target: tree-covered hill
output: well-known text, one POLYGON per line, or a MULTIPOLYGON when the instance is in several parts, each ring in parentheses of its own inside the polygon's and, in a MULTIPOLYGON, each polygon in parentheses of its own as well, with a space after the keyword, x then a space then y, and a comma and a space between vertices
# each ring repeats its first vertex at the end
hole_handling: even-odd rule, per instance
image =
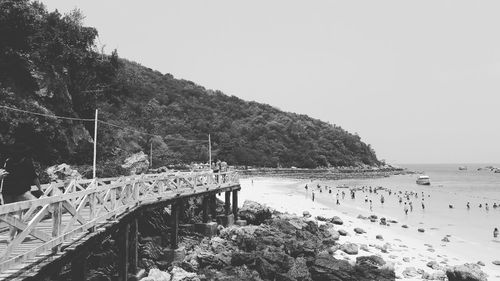
MULTIPOLYGON (((48 12, 42 4, 28 1, 1 0, 0 5, 0 105, 43 114, 88 119, 94 118, 95 108, 99 109, 99 119, 117 126, 101 123, 98 127, 98 162, 110 172, 123 158, 141 150, 148 152, 152 143, 154 167, 177 163, 204 162, 208 160, 208 134, 211 135, 213 157, 235 165, 302 167, 368 165, 379 165, 374 151, 357 136, 341 128, 304 115, 285 112, 265 104, 245 101, 218 91, 208 90, 190 81, 176 79, 171 75, 158 72, 118 57, 116 50, 111 56, 100 55, 94 43, 97 35, 96 29, 82 26, 82 15, 77 10, 65 16, 56 12, 48 12)), ((17 140, 29 143, 34 147, 39 161, 46 165, 62 161, 79 165, 92 164, 92 136, 95 124, 90 121, 64 120, 32 115, 0 107, 0 142, 6 144, 17 140)))

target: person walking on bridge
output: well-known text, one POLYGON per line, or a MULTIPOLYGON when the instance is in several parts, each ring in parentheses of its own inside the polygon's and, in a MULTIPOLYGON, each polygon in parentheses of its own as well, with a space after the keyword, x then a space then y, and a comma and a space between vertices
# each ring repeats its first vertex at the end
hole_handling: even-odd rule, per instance
MULTIPOLYGON (((3 198, 2 204, 6 204, 29 200, 33 200, 37 198, 31 193, 31 185, 35 184, 41 192, 41 188, 39 180, 34 167, 30 149, 27 145, 21 143, 18 143, 5 147, 2 155, 3 159, 2 164, 3 168, 7 173, 2 180, 0 191, 3 198)), ((11 227, 10 232, 10 239, 12 240, 15 236, 17 232, 17 228, 11 227)), ((17 212, 17 216, 21 219, 22 211, 17 212)))

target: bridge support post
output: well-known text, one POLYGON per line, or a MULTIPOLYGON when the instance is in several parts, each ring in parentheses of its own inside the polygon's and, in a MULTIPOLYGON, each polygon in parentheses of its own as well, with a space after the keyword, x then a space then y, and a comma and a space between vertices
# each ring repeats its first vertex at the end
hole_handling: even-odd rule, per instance
POLYGON ((131 248, 130 259, 130 269, 131 273, 136 274, 138 270, 138 220, 136 216, 131 222, 130 229, 130 244, 131 248))
POLYGON ((233 214, 235 218, 238 218, 238 190, 234 190, 232 191, 233 199, 233 203, 232 207, 233 211, 233 214))
POLYGON ((120 226, 118 237, 118 252, 119 250, 118 259, 118 281, 127 281, 128 277, 129 267, 128 260, 129 262, 129 239, 130 223, 125 223, 120 226))
POLYGON ((230 226, 234 224, 234 216, 231 212, 231 201, 230 203, 231 197, 231 193, 230 191, 226 191, 225 194, 224 215, 218 217, 218 222, 220 218, 220 223, 227 227, 228 226, 230 226))
POLYGON ((211 221, 215 221, 217 216, 217 212, 216 210, 217 206, 216 199, 217 201, 216 194, 214 193, 209 195, 210 209, 211 221))
POLYGON ((171 204, 172 213, 171 214, 172 220, 171 241, 170 246, 172 250, 174 250, 178 248, 178 234, 179 214, 180 205, 179 207, 179 202, 178 200, 171 204))
POLYGON ((202 200, 202 219, 203 223, 207 223, 209 220, 209 198, 208 196, 204 196, 202 200))

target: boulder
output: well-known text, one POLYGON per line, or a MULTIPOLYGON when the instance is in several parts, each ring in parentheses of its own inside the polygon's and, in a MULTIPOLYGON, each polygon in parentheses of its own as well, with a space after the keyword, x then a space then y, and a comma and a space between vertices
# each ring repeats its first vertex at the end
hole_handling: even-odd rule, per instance
POLYGON ((329 220, 328 219, 322 216, 316 216, 316 220, 325 222, 329 220))
POLYGON ((404 224, 400 227, 404 228, 408 228, 409 227, 405 224, 404 224))
POLYGON ((378 234, 377 236, 376 234, 376 239, 379 240, 384 240, 382 235, 378 234))
POLYGON ((172 276, 170 281, 183 281, 194 280, 197 276, 197 274, 195 273, 188 272, 181 268, 176 266, 175 265, 171 271, 171 274, 172 276))
POLYGON ((500 265, 500 260, 496 260, 492 262, 494 265, 500 265))
POLYGON ((450 242, 449 238, 445 236, 443 239, 440 240, 443 242, 450 242))
POLYGON ((340 250, 341 250, 346 253, 350 255, 354 255, 358 254, 358 248, 357 244, 351 243, 346 243, 342 245, 341 244, 340 250))
POLYGON ((380 263, 374 260, 372 264, 371 258, 361 258, 360 263, 353 266, 347 260, 339 260, 330 255, 326 252, 320 252, 310 268, 312 280, 317 281, 335 281, 346 280, 367 281, 371 281, 375 280, 380 281, 391 281, 395 280, 395 275, 393 269, 387 268, 385 266, 378 268, 373 264, 378 264, 380 263))
POLYGON ((479 265, 475 264, 467 263, 465 264, 451 267, 446 270, 446 275, 449 281, 487 281, 487 275, 481 270, 479 265))
POLYGON ((76 170, 71 168, 71 166, 67 164, 63 163, 58 165, 51 166, 46 169, 46 171, 51 181, 60 182, 62 182, 75 179, 81 179, 82 175, 76 170))
POLYGON ((129 170, 130 175, 135 175, 145 173, 148 171, 149 164, 148 155, 141 151, 138 153, 134 154, 129 157, 125 159, 124 164, 122 164, 122 168, 129 170))
POLYGON ((331 220, 332 223, 338 225, 343 225, 343 222, 341 218, 337 216, 334 216, 331 220))
POLYGON ((366 232, 361 228, 357 227, 355 229, 354 227, 354 232, 358 234, 362 234, 366 232))
POLYGON ((311 216, 310 212, 308 211, 303 211, 303 217, 306 218, 310 218, 311 216))
POLYGON ((404 269, 402 273, 405 278, 410 278, 415 277, 419 274, 415 268, 413 267, 408 267, 404 269))
POLYGON ((478 261, 477 264, 481 266, 485 266, 485 263, 481 261, 478 261))
POLYGON ((171 275, 167 272, 159 270, 159 269, 154 268, 149 271, 148 277, 141 279, 141 281, 142 281, 145 279, 149 281, 150 280, 145 278, 151 278, 151 280, 158 281, 170 281, 171 279, 171 275))
POLYGON ((431 268, 435 270, 437 270, 441 269, 441 266, 435 261, 431 261, 426 264, 426 265, 431 268))
POLYGON ((370 255, 372 256, 361 256, 356 258, 356 265, 362 265, 369 266, 377 268, 381 268, 380 267, 385 265, 386 263, 381 257, 374 255, 370 255))
POLYGON ((250 224, 258 225, 264 222, 266 219, 270 219, 272 216, 272 212, 270 208, 266 206, 250 200, 245 200, 242 207, 239 209, 238 214, 241 219, 246 220, 250 224))
POLYGON ((418 228, 418 232, 421 232, 422 233, 426 231, 422 228, 418 228))
POLYGON ((342 236, 347 236, 347 234, 348 234, 346 230, 341 229, 339 230, 338 231, 339 235, 342 236))

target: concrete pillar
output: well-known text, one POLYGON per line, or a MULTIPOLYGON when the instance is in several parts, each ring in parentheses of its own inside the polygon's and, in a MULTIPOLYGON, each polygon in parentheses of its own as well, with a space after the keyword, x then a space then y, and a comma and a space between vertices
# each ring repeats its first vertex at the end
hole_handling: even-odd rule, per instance
POLYGON ((133 217, 135 218, 131 221, 130 230, 130 272, 135 275, 138 271, 138 221, 137 217, 133 217))
POLYGON ((233 195, 233 203, 232 201, 233 214, 236 220, 238 217, 238 191, 236 190, 234 190, 232 191, 233 195))
POLYGON ((118 281, 127 281, 128 277, 129 267, 128 260, 129 262, 129 241, 130 223, 123 223, 120 227, 118 234, 118 269, 118 281))
POLYGON ((208 196, 204 196, 202 200, 202 217, 203 223, 207 223, 209 220, 209 198, 208 196))
POLYGON ((179 201, 175 201, 171 206, 172 210, 171 214, 172 220, 171 240, 171 244, 170 246, 172 250, 174 250, 178 248, 178 234, 179 214, 180 205, 179 207, 179 201))
POLYGON ((214 192, 212 195, 211 193, 209 197, 210 199, 210 213, 212 221, 214 221, 215 220, 217 215, 216 208, 217 207, 216 200, 216 195, 214 192))
POLYGON ((231 214, 230 201, 231 197, 231 193, 232 192, 228 191, 226 192, 225 193, 225 215, 227 216, 231 214))

